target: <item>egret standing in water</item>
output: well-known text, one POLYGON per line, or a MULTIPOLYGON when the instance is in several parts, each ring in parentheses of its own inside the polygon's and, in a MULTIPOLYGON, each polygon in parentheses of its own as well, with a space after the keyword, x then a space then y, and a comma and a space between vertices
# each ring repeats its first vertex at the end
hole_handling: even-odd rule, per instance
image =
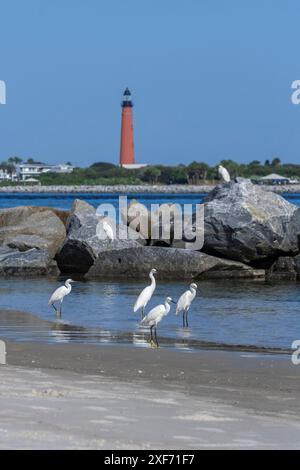
POLYGON ((136 301, 134 307, 134 312, 136 312, 141 309, 142 309, 142 319, 145 315, 144 311, 154 292, 156 287, 156 282, 154 276, 157 272, 157 270, 155 269, 151 269, 149 276, 151 280, 151 284, 143 289, 136 301))
POLYGON ((54 291, 48 303, 50 305, 52 305, 58 317, 61 317, 62 309, 62 304, 64 297, 70 293, 72 289, 71 283, 72 283, 76 282, 71 279, 68 279, 65 281, 65 285, 58 288, 54 291), (60 309, 56 309, 55 304, 56 302, 60 302, 60 309))
POLYGON ((171 297, 167 297, 164 304, 161 304, 153 308, 141 321, 141 325, 149 326, 150 328, 150 341, 151 345, 155 344, 157 347, 159 346, 157 338, 157 325, 163 318, 165 316, 169 313, 170 309, 170 303, 172 302, 174 303, 171 297), (154 335, 155 341, 154 343, 153 334, 153 327, 154 329, 154 335))
POLYGON ((231 178, 230 179, 230 175, 227 169, 221 165, 219 165, 218 168, 218 174, 221 180, 225 182, 230 182, 231 178))
POLYGON ((176 311, 176 315, 178 315, 182 310, 183 312, 183 328, 188 327, 188 312, 192 302, 194 299, 196 295, 197 288, 197 284, 193 283, 192 283, 187 291, 184 292, 180 297, 177 302, 176 311))

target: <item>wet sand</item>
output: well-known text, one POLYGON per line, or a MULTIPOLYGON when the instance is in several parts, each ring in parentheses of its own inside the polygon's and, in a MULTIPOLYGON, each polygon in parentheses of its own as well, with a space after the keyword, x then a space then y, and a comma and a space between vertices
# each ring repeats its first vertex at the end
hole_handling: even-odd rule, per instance
POLYGON ((299 448, 300 412, 300 366, 293 366, 288 355, 261 355, 242 352, 206 351, 185 352, 168 349, 143 349, 130 346, 98 346, 74 344, 51 345, 47 344, 7 342, 7 366, 1 366, 0 407, 0 448, 102 448, 106 449, 163 448, 179 449, 216 448, 299 448))
POLYGON ((289 356, 271 355, 260 355, 248 353, 203 350, 192 352, 185 352, 160 348, 149 349, 112 345, 98 346, 79 344, 49 344, 7 342, 7 361, 9 365, 52 370, 61 370, 83 374, 97 375, 119 381, 130 383, 140 382, 145 385, 158 389, 178 390, 192 396, 212 397, 225 400, 237 407, 248 408, 258 412, 271 413, 276 412, 292 415, 300 418, 300 366, 293 365, 289 356), (284 407, 281 406, 285 399, 284 407))

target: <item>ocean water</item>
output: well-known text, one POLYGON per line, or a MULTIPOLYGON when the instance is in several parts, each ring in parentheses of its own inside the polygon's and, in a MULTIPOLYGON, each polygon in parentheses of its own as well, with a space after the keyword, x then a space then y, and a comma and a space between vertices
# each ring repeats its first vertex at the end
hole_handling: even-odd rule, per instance
MULTIPOLYGON (((57 321, 53 309, 47 305, 50 294, 66 279, 62 277, 57 279, 40 278, 36 279, 0 279, 0 309, 13 309, 34 314, 31 316, 10 314, 0 317, 0 338, 7 338, 24 341, 71 342, 106 343, 115 342, 132 343, 139 347, 148 347, 148 331, 140 328, 139 315, 133 314, 133 305, 141 289, 150 282, 147 278, 136 281, 86 281, 78 278, 70 295, 65 298, 62 320, 57 321)), ((182 329, 182 316, 176 316, 174 306, 169 315, 159 324, 158 333, 161 344, 187 350, 209 342, 219 345, 224 344, 289 349, 293 341, 300 338, 300 285, 295 282, 272 284, 261 281, 221 281, 199 282, 199 291, 190 312, 188 329, 182 329)), ((93 195, 89 194, 55 195, 29 195, 11 194, 0 197, 0 207, 10 207, 29 204, 50 206, 65 209, 70 208, 75 197, 85 199, 96 207, 104 201, 118 204, 118 195, 93 195)), ((187 287, 186 282, 167 282, 157 275, 157 288, 148 309, 162 302, 167 295, 176 300, 187 287)), ((133 195, 146 205, 170 201, 181 203, 197 203, 203 199, 203 194, 193 195, 133 195)), ((292 202, 300 206, 300 194, 285 196, 292 202)))
MULTIPOLYGON (((59 209, 68 210, 70 209, 75 198, 84 200, 92 205, 96 208, 101 204, 111 204, 118 209, 119 196, 125 196, 120 193, 112 194, 78 193, 61 194, 43 193, 45 194, 35 193, 0 193, 0 209, 5 208, 23 205, 44 206, 54 207, 59 209)), ((167 202, 171 202, 181 204, 195 204, 203 202, 206 195, 202 193, 182 194, 142 194, 127 194, 128 201, 135 199, 144 204, 148 207, 152 204, 161 204, 167 202)), ((300 194, 288 194, 282 194, 287 200, 296 205, 300 206, 300 194)))

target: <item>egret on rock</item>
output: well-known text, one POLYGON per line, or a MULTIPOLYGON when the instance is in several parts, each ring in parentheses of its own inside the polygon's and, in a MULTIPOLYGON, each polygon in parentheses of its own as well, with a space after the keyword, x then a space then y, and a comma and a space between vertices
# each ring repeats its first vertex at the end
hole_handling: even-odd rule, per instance
POLYGON ((218 168, 218 174, 221 180, 225 182, 230 182, 231 178, 230 179, 230 175, 227 169, 221 165, 219 165, 218 168))
POLYGON ((183 328, 188 326, 188 312, 192 302, 194 299, 196 295, 197 288, 197 284, 193 283, 192 283, 187 291, 184 292, 180 297, 177 302, 176 311, 176 315, 178 315, 182 310, 183 312, 183 328))
POLYGON ((145 313, 145 308, 150 300, 154 292, 156 287, 156 283, 154 275, 154 274, 158 273, 156 269, 151 269, 149 276, 151 280, 151 284, 143 289, 136 301, 134 306, 134 310, 135 314, 138 310, 142 309, 142 317, 144 317, 145 313))
POLYGON ((154 344, 158 347, 159 346, 157 338, 157 331, 156 331, 158 323, 169 313, 170 309, 170 304, 171 302, 175 303, 172 299, 171 297, 166 297, 165 302, 164 304, 161 304, 153 308, 141 321, 141 325, 150 327, 150 344, 154 344), (154 343, 153 334, 153 327, 154 329, 154 335, 155 341, 154 343))
POLYGON ((71 283, 72 283, 76 282, 71 279, 67 279, 64 283, 66 284, 56 289, 53 293, 49 300, 48 304, 53 306, 51 307, 53 307, 55 311, 57 316, 61 317, 62 309, 62 304, 64 297, 70 293, 72 289, 71 283), (59 309, 55 307, 55 302, 60 302, 60 307, 59 309))
POLYGON ((112 241, 113 239, 114 241, 114 231, 111 225, 106 221, 104 221, 102 227, 103 225, 103 229, 108 239, 112 241))

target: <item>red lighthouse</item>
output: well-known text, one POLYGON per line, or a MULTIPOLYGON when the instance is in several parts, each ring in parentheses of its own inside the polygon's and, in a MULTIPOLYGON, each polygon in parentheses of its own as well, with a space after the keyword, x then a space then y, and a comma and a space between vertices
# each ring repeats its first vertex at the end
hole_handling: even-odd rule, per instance
POLYGON ((122 109, 121 137, 120 152, 120 166, 135 165, 134 144, 133 121, 133 104, 131 100, 131 93, 127 87, 123 95, 123 100, 121 105, 122 109))

